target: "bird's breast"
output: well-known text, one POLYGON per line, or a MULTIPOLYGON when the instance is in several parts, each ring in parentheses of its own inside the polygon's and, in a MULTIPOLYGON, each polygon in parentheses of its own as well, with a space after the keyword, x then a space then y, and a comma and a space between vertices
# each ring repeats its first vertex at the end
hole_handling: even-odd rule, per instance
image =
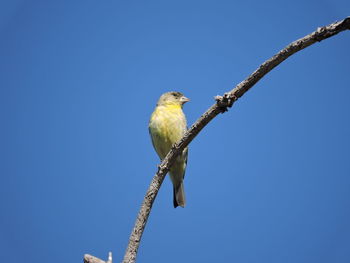
POLYGON ((169 151, 173 144, 181 139, 186 130, 186 119, 181 108, 181 107, 162 106, 158 106, 153 113, 150 121, 149 126, 152 138, 156 148, 161 152, 166 154, 169 151))

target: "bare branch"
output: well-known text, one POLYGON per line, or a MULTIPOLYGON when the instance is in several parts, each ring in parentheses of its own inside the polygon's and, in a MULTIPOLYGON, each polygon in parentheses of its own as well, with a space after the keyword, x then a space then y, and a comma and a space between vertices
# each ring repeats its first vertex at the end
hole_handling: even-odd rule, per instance
POLYGON ((217 103, 211 106, 192 126, 186 133, 182 139, 176 144, 172 148, 160 165, 157 173, 152 180, 151 184, 146 194, 135 223, 124 258, 123 263, 130 263, 135 262, 138 248, 151 208, 166 174, 174 161, 176 156, 182 152, 188 145, 207 124, 220 113, 227 111, 227 107, 232 107, 233 103, 245 93, 265 75, 290 56, 299 51, 315 43, 335 35, 342 31, 350 28, 350 16, 342 21, 336 22, 327 26, 319 28, 314 32, 292 43, 265 62, 252 74, 245 80, 240 83, 232 90, 222 96, 216 96, 217 103))
POLYGON ((166 175, 174 161, 176 156, 182 152, 188 145, 208 123, 220 113, 227 111, 234 103, 239 98, 244 94, 269 72, 282 62, 295 53, 315 43, 333 36, 343 31, 350 29, 350 16, 345 19, 320 28, 308 35, 290 44, 264 63, 246 79, 240 83, 233 89, 222 96, 215 96, 216 103, 209 108, 192 126, 178 143, 175 144, 160 165, 157 173, 153 178, 139 211, 134 227, 130 236, 129 243, 124 256, 123 263, 135 263, 138 249, 145 226, 153 204, 162 183, 166 175))
POLYGON ((84 255, 84 263, 112 263, 112 252, 109 252, 108 260, 106 261, 104 261, 98 258, 91 255, 87 254, 84 255))
POLYGON ((98 258, 88 254, 85 254, 84 257, 84 263, 106 263, 106 262, 98 258))

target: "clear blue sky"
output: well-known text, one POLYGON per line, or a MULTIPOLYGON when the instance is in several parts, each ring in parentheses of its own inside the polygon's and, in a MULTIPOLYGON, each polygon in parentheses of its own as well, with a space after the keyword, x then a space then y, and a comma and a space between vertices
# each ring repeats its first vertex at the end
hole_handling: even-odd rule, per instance
MULTIPOLYGON (((350 2, 346 0, 284 1, 91 1, 11 1, 0 2, 0 253, 2 262, 82 262, 83 254, 89 253, 104 259, 111 250, 117 263, 122 259, 139 207, 159 161, 152 147, 147 128, 149 117, 159 96, 166 91, 181 91, 192 100, 184 108, 190 125, 214 102, 213 97, 231 89, 253 71, 261 63, 286 45, 322 26, 350 15, 350 2)), ((317 262, 348 263, 350 259, 350 66, 350 32, 345 32, 294 55, 262 80, 227 113, 219 116, 191 143, 185 183, 188 203, 186 209, 172 207, 172 187, 167 177, 155 202, 139 251, 138 262, 237 262, 244 263, 317 262)))

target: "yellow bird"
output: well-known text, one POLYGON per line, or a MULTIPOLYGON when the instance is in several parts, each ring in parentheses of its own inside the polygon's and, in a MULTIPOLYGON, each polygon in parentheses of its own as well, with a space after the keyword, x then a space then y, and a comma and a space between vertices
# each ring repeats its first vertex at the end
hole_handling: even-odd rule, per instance
MULTIPOLYGON (((161 160, 164 159, 174 143, 178 142, 183 136, 187 128, 186 118, 182 110, 183 104, 189 101, 181 92, 167 92, 160 97, 158 101, 155 109, 151 116, 149 123, 149 130, 154 148, 161 160)), ((187 162, 188 149, 186 148, 176 159, 169 171, 171 180, 173 184, 173 203, 175 208, 178 206, 184 207, 186 202, 185 197, 183 181, 187 162)))

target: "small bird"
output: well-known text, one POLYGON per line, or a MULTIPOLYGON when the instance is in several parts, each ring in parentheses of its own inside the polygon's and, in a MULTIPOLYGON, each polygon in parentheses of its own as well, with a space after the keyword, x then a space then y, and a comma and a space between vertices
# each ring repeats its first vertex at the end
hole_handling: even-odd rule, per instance
MULTIPOLYGON (((161 160, 163 160, 172 147, 174 143, 178 142, 183 136, 187 129, 187 125, 186 118, 182 110, 183 104, 189 101, 181 92, 167 92, 160 96, 155 109, 151 116, 149 123, 149 130, 153 145, 153 146, 161 160)), ((171 180, 173 184, 173 203, 175 208, 178 206, 184 207, 186 203, 183 182, 187 161, 188 150, 186 147, 181 154, 176 159, 169 171, 171 180)))

